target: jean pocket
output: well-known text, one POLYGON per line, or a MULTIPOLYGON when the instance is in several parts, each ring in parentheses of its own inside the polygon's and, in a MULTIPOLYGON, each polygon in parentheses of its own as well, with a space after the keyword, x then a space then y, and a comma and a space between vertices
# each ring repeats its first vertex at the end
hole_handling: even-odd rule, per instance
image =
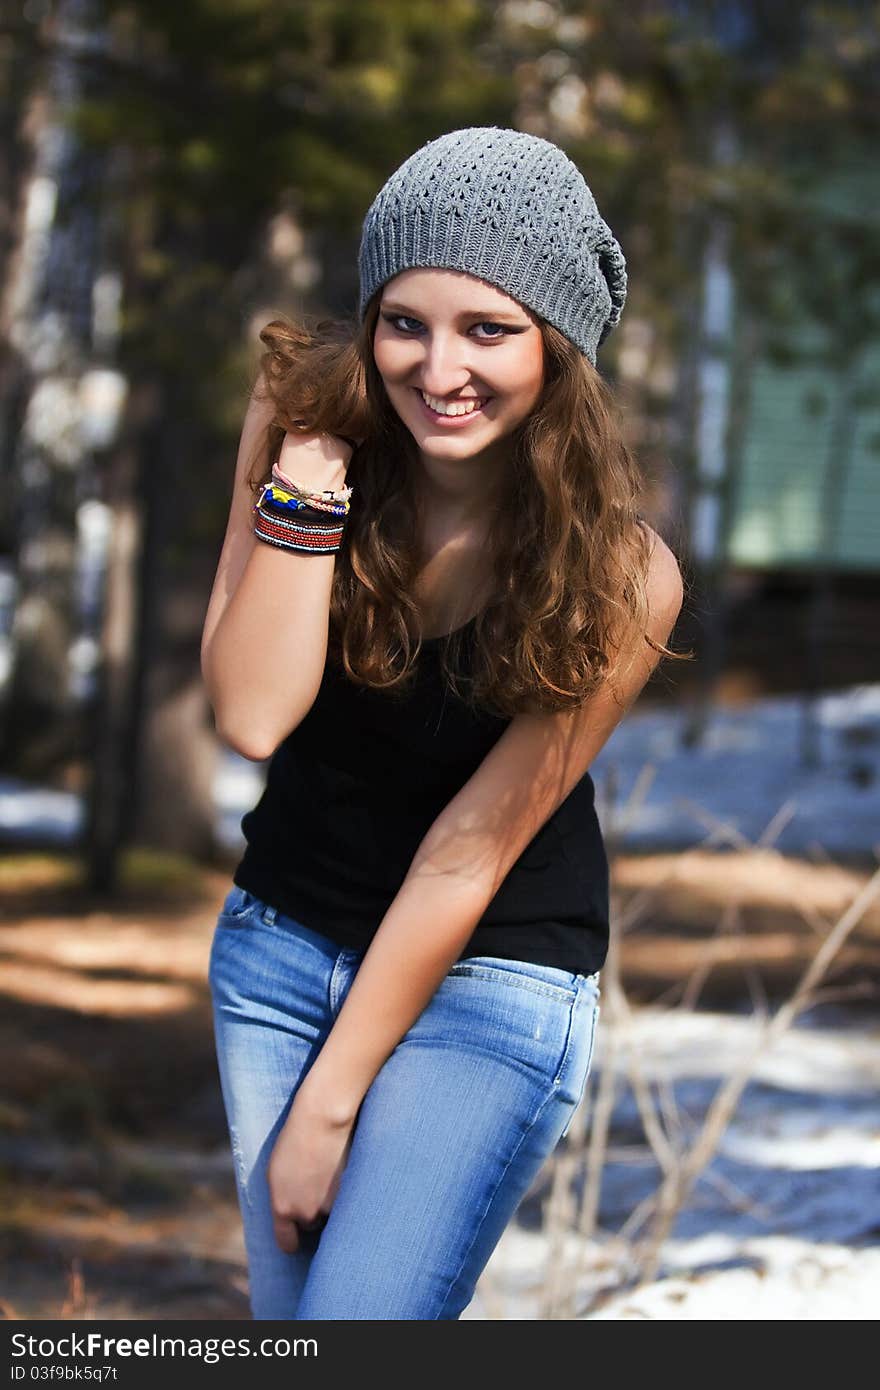
POLYGON ((219 916, 219 920, 236 922, 250 916, 254 909, 261 905, 261 901, 253 892, 234 884, 227 894, 222 905, 219 916))

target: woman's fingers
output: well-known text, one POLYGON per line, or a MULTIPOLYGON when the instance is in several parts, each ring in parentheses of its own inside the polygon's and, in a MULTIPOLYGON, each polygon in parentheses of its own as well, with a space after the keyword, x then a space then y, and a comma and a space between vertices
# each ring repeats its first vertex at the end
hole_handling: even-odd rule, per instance
POLYGON ((296 1253, 299 1248, 299 1229, 298 1224, 295 1220, 275 1215, 273 1221, 276 1242, 281 1250, 290 1254, 296 1253))
POLYGON ((286 1253, 292 1254, 298 1251, 300 1244, 300 1233, 322 1230, 328 1218, 328 1213, 320 1212, 316 1217, 308 1221, 274 1214, 273 1221, 276 1241, 280 1249, 286 1253))

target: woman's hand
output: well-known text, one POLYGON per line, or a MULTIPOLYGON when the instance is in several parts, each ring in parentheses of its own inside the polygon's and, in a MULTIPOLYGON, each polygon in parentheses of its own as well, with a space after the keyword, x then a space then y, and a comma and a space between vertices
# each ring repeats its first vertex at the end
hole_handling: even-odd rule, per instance
POLYGON ((301 1231, 322 1225, 331 1208, 340 1184, 350 1148, 355 1119, 340 1120, 309 1104, 307 1094, 298 1092, 276 1141, 267 1166, 267 1171, 276 1242, 285 1253, 294 1253, 299 1249, 301 1231))

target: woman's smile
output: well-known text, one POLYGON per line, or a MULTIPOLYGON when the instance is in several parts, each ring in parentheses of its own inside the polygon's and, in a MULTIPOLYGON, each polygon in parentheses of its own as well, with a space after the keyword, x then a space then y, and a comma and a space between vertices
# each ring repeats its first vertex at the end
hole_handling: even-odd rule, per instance
MULTIPOLYGON (((414 390, 424 412, 429 419, 445 428, 463 427, 474 417, 482 415, 484 407, 492 398, 488 396, 464 398, 449 402, 443 402, 445 410, 437 410, 429 403, 421 389, 416 387, 414 390), (455 413, 446 413, 451 410, 455 413)), ((432 396, 430 401, 437 401, 440 399, 432 396)))

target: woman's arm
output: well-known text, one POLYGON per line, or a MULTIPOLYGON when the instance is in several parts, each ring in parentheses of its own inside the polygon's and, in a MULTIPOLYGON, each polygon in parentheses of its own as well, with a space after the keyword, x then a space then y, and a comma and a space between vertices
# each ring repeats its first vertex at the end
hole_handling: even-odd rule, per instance
MULTIPOLYGON (((575 713, 516 716, 475 772, 435 820, 366 953, 336 1021, 301 1086, 301 1107, 340 1125, 351 1121, 377 1072, 431 998, 519 856, 576 785, 642 689, 657 662, 658 654, 639 636, 636 658, 614 694, 603 688, 575 713)), ((647 583, 650 618, 647 631, 656 642, 666 643, 682 604, 683 585, 675 557, 658 535, 654 546, 647 583)))
MULTIPOLYGON (((253 532, 255 497, 246 481, 257 444, 275 415, 271 399, 263 399, 263 376, 258 379, 245 417, 238 453, 230 515, 205 620, 201 646, 201 670, 220 738, 251 760, 264 760, 307 713, 317 694, 326 660, 330 596, 335 562, 334 554, 305 554, 284 550, 258 541, 253 532)), ((333 435, 285 435, 278 463, 286 474, 302 485, 317 490, 342 488, 352 447, 333 435)))

